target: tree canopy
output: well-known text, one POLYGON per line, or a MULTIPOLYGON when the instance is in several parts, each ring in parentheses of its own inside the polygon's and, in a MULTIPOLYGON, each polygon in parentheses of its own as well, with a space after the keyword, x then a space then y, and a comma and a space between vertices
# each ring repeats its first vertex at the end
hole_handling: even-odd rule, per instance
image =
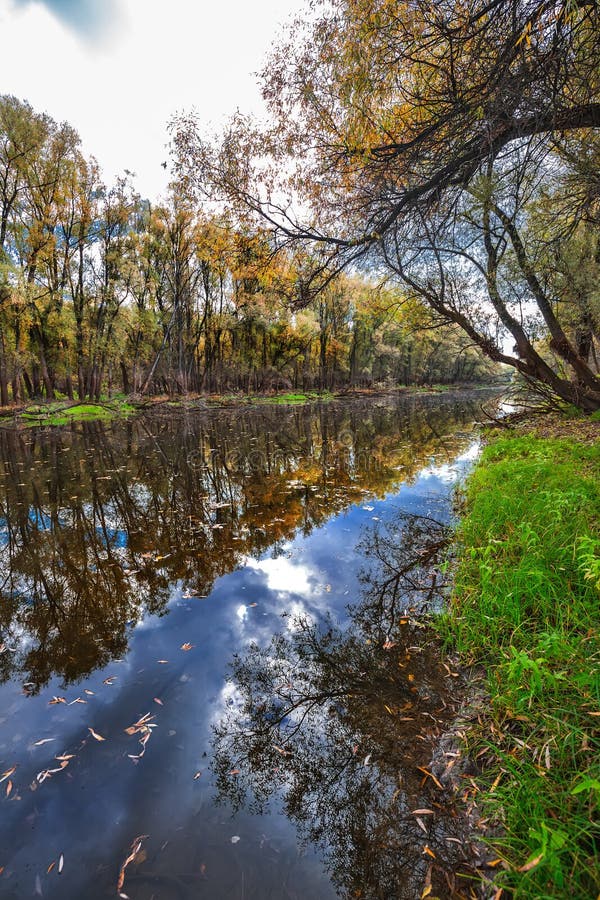
POLYGON ((590 412, 600 407, 597 349, 600 317, 593 273, 597 264, 600 40, 599 6, 590 0, 406 0, 328 0, 311 4, 272 53, 261 76, 271 119, 263 125, 237 115, 217 142, 205 141, 191 116, 181 117, 173 126, 176 169, 183 183, 227 204, 245 221, 260 220, 282 248, 301 241, 311 243, 314 265, 304 279, 298 302, 305 303, 341 268, 361 265, 386 275, 426 303, 435 322, 455 323, 491 358, 513 366, 525 379, 590 412), (577 258, 583 272, 575 291, 567 288, 565 276, 577 258))

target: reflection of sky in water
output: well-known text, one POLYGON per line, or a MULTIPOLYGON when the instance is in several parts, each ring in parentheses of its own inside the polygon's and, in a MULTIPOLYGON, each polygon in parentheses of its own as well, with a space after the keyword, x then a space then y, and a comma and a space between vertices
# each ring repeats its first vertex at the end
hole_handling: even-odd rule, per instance
MULTIPOLYGON (((295 830, 281 815, 253 816, 245 811, 232 818, 226 809, 213 806, 208 762, 211 728, 224 705, 236 702, 233 688, 225 682, 228 659, 252 641, 264 643, 300 616, 318 620, 329 611, 343 624, 346 604, 356 601, 359 589, 357 575, 365 559, 354 550, 365 528, 392 520, 400 510, 448 517, 446 498, 477 452, 475 444, 450 464, 425 466, 416 480, 381 500, 364 500, 305 536, 285 541, 259 558, 244 558, 242 567, 217 579, 209 598, 182 597, 181 582, 174 589, 166 616, 147 616, 133 633, 127 656, 65 691, 56 678, 37 697, 25 698, 15 683, 0 685, 0 773, 19 761, 11 797, 4 800, 0 837, 3 898, 31 897, 38 887, 46 898, 101 897, 115 888, 119 864, 136 834, 146 834, 157 869, 166 859, 165 871, 206 872, 210 898, 239 896, 240 884, 276 885, 292 873, 299 896, 331 898, 335 894, 318 861, 309 851, 299 868, 295 830), (123 730, 150 712, 156 724, 143 757, 135 764, 127 755, 141 752, 137 735, 128 736, 123 730), (75 753, 68 766, 32 791, 30 787, 41 770, 59 766, 54 757, 62 753, 75 753), (45 870, 64 853, 64 871, 60 877, 45 870), (47 705, 54 695, 66 697, 68 704, 47 705), (88 728, 106 739, 96 742, 88 728), (46 738, 53 740, 37 747, 33 743, 46 738), (112 684, 103 683, 108 676, 115 676, 112 684)), ((109 530, 110 539, 122 547, 121 535, 109 530)), ((134 900, 138 894, 125 881, 125 890, 134 900)))

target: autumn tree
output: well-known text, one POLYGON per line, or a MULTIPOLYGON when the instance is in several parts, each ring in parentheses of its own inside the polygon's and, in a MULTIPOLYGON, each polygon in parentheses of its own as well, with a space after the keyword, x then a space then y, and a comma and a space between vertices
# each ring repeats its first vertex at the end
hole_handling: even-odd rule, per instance
MULTIPOLYGON (((589 353, 568 324, 567 295, 557 295, 542 254, 527 247, 534 201, 539 213, 543 190, 540 178, 566 180, 575 167, 558 145, 593 135, 600 126, 598 87, 600 28, 598 5, 592 0, 457 0, 394 2, 387 0, 327 0, 314 6, 273 52, 262 75, 263 92, 273 118, 264 128, 238 115, 216 146, 203 141, 191 116, 179 119, 174 126, 175 166, 181 177, 212 197, 223 199, 243 214, 266 222, 281 247, 297 241, 309 242, 321 259, 302 290, 304 303, 341 268, 362 263, 391 274, 427 303, 439 324, 457 323, 485 354, 516 369, 525 379, 590 412, 600 407, 600 379, 590 351, 599 342, 595 326, 588 327, 589 353), (511 271, 519 277, 515 290, 508 277, 511 271), (559 364, 546 357, 544 342, 559 364)), ((563 211, 562 227, 577 230, 581 207, 563 211)))

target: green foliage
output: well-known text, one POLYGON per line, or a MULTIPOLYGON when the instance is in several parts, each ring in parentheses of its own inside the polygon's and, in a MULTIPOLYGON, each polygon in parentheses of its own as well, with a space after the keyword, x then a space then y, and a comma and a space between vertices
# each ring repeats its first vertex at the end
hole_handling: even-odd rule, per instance
POLYGON ((459 548, 451 610, 443 625, 462 655, 485 667, 492 711, 473 741, 472 753, 485 755, 487 764, 481 780, 500 781, 484 794, 484 808, 501 829, 493 844, 508 865, 497 880, 518 898, 581 897, 596 896, 600 887, 598 809, 600 777, 600 639, 597 626, 600 609, 600 444, 522 436, 494 440, 485 450, 481 461, 467 483, 465 514, 456 534, 459 548))

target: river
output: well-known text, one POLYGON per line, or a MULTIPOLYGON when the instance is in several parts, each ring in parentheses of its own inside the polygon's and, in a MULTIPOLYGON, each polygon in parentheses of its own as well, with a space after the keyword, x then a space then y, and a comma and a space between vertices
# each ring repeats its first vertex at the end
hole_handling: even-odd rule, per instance
POLYGON ((429 882, 441 897, 463 855, 463 836, 429 772, 433 746, 456 713, 456 679, 418 617, 422 608, 436 604, 443 573, 438 564, 406 567, 415 540, 443 544, 443 525, 450 519, 452 491, 477 454, 481 396, 450 394, 407 398, 383 397, 324 404, 188 411, 167 408, 124 421, 21 430, 0 428, 0 891, 4 899, 128 897, 134 900, 186 897, 244 898, 418 897, 429 882))

